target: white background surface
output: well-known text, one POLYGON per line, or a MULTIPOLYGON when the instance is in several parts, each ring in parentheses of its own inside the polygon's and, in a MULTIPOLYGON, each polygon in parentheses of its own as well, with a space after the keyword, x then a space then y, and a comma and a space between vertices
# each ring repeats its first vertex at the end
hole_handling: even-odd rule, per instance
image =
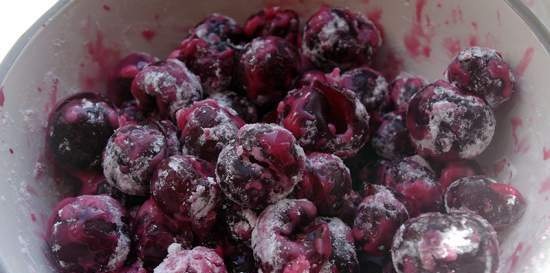
POLYGON ((0 0, 0 60, 2 60, 13 45, 22 34, 43 14, 57 1, 55 0, 0 0))

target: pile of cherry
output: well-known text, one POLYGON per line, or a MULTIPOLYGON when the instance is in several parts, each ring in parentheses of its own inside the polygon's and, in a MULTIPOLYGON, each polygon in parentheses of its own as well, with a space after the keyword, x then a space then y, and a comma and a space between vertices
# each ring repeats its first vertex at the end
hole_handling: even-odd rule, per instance
POLYGON ((113 73, 105 97, 94 93, 79 93, 62 101, 51 115, 48 128, 48 148, 56 165, 68 174, 79 179, 77 196, 66 198, 55 207, 48 233, 52 260, 61 273, 115 273, 217 273, 221 272, 306 273, 398 272, 403 273, 495 273, 498 266, 498 233, 518 221, 527 206, 521 194, 511 186, 487 177, 473 160, 491 144, 496 124, 493 110, 511 98, 517 85, 510 67, 496 50, 477 47, 465 49, 449 64, 445 79, 429 84, 421 77, 402 72, 396 79, 388 79, 370 67, 382 44, 381 32, 365 16, 343 9, 323 7, 299 29, 299 16, 293 11, 270 7, 250 17, 242 28, 233 19, 214 13, 192 28, 176 50, 164 61, 143 53, 133 53, 123 59, 113 73))

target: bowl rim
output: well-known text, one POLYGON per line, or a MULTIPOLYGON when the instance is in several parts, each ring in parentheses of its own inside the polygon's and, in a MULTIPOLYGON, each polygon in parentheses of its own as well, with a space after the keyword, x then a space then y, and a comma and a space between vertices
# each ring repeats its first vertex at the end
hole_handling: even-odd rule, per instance
MULTIPOLYGON (((42 30, 49 20, 60 13, 68 6, 77 0, 59 0, 49 9, 17 40, 1 62, 0 65, 0 86, 3 85, 8 73, 25 48, 26 48, 37 34, 42 30)), ((531 29, 538 40, 544 48, 547 54, 550 54, 550 28, 544 25, 543 23, 522 0, 505 0, 503 1, 514 10, 531 29)))
MULTIPOLYGON (((51 7, 30 26, 16 41, 0 63, 0 87, 4 84, 6 78, 9 72, 24 50, 47 24, 49 20, 61 13, 65 8, 77 1, 78 0, 59 0, 51 7)), ((529 27, 545 50, 547 54, 550 54, 550 26, 548 27, 544 24, 522 0, 504 0, 505 3, 517 13, 520 17, 529 27)), ((0 273, 8 273, 2 259, 0 259, 0 273)))

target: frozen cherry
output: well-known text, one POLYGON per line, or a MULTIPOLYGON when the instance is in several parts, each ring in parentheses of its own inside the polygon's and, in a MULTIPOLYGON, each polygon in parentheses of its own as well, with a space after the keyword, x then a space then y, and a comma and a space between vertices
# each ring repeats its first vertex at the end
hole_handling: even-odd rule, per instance
POLYGON ((190 37, 182 41, 178 49, 171 53, 170 58, 176 58, 185 63, 190 70, 200 78, 204 91, 209 94, 224 91, 230 86, 233 74, 233 68, 235 64, 235 50, 227 44, 221 43, 211 44, 204 40, 199 38, 190 37))
POLYGON ((298 55, 294 46, 282 38, 272 36, 256 38, 246 46, 239 62, 238 75, 243 88, 251 101, 260 106, 272 106, 279 102, 285 95, 290 88, 298 74, 298 55))
POLYGON ((470 159, 482 153, 490 143, 494 135, 496 122, 492 109, 480 98, 462 93, 455 87, 444 81, 440 80, 428 86, 414 96, 409 103, 407 115, 407 125, 412 141, 419 155, 445 160, 454 159, 470 159))
POLYGON ((120 128, 116 131, 109 140, 105 149, 103 157, 103 168, 104 174, 108 182, 126 194, 135 195, 147 195, 149 186, 149 180, 153 172, 156 165, 167 156, 167 141, 165 135, 157 129, 150 126, 130 125, 120 128))
POLYGON ((195 235, 202 238, 206 237, 211 229, 216 220, 217 214, 217 210, 221 201, 221 192, 217 183, 214 178, 214 167, 209 163, 203 160, 188 155, 178 156, 170 157, 159 163, 151 179, 151 189, 152 197, 163 211, 171 217, 181 223, 191 226, 195 235))
POLYGON ((405 207, 394 195, 391 191, 384 186, 369 184, 366 189, 365 196, 358 206, 355 217, 352 232, 356 243, 362 251, 368 255, 377 256, 382 256, 389 253, 394 233, 395 233, 402 223, 408 219, 408 213, 405 207))
POLYGON ((307 156, 306 167, 306 172, 302 181, 299 182, 294 192, 295 198, 305 198, 313 202, 317 208, 320 215, 327 216, 338 216, 342 208, 345 204, 345 197, 352 189, 352 184, 350 172, 341 159, 335 155, 319 153, 312 153, 307 156))
POLYGON ((519 191, 511 185, 499 183, 492 179, 484 176, 471 176, 459 179, 450 185, 445 195, 445 205, 448 212, 459 210, 473 212, 485 218, 495 229, 500 230, 508 227, 517 222, 521 217, 525 211, 526 207, 525 199, 519 191))
POLYGON ((401 114, 395 112, 391 112, 382 116, 382 122, 372 137, 371 145, 377 154, 381 157, 386 159, 393 160, 413 155, 415 150, 410 140, 408 131, 405 122, 405 120, 401 114))
POLYGON ((113 74, 109 80, 107 96, 114 104, 118 106, 127 101, 132 100, 132 95, 130 91, 132 82, 136 75, 145 67, 150 64, 158 61, 157 58, 147 53, 140 52, 136 52, 128 55, 118 62, 118 63, 114 70, 113 74))
POLYGON ((118 119, 119 126, 122 127, 133 124, 134 125, 140 124, 145 120, 147 115, 140 108, 135 100, 130 100, 132 101, 127 101, 122 103, 118 110, 119 114, 118 119))
POLYGON ((118 271, 115 272, 117 273, 148 273, 148 272, 143 265, 143 263, 142 262, 138 260, 129 266, 124 267, 118 271))
POLYGON ((85 169, 95 169, 101 165, 101 154, 109 138, 118 126, 118 115, 115 109, 111 106, 107 100, 93 93, 80 93, 67 98, 60 103, 51 114, 48 125, 48 142, 49 148, 56 162, 65 167, 78 170, 85 169))
POLYGON ((389 91, 391 104, 394 109, 399 112, 406 112, 408 108, 408 104, 410 100, 414 95, 420 91, 428 84, 424 78, 404 72, 403 72, 394 79, 389 86, 389 91))
POLYGON ((189 250, 183 249, 177 244, 172 244, 168 250, 169 254, 159 266, 155 268, 154 272, 157 273, 228 273, 223 260, 214 250, 205 247, 199 246, 189 250))
POLYGON ((209 99, 196 102, 191 106, 178 111, 176 115, 178 126, 181 131, 181 139, 183 146, 183 153, 193 155, 205 160, 215 163, 222 148, 235 138, 237 131, 245 124, 233 109, 222 106, 214 100, 209 99))
POLYGON ((173 243, 179 243, 185 246, 191 246, 193 235, 189 227, 184 226, 177 223, 164 214, 153 199, 148 199, 139 209, 134 219, 133 225, 134 239, 137 250, 137 254, 143 261, 146 267, 156 267, 166 257, 168 247, 173 243))
POLYGON ((272 124, 250 124, 242 127, 237 134, 235 141, 226 146, 220 153, 216 168, 216 176, 226 197, 246 208, 259 209, 284 198, 289 195, 304 174, 306 157, 303 150, 290 132, 279 126, 272 124))
POLYGON ((224 246, 223 250, 225 263, 229 273, 258 273, 258 268, 256 264, 252 250, 249 246, 241 243, 235 243, 224 246))
POLYGON ((391 251, 394 267, 398 273, 493 273, 497 272, 499 257, 499 245, 496 233, 491 225, 484 219, 477 215, 469 213, 452 213, 448 215, 437 213, 427 213, 413 219, 408 220, 396 233, 391 251))
POLYGON ((255 256, 263 273, 293 273, 308 272, 312 273, 329 272, 346 272, 355 273, 359 272, 358 263, 350 228, 337 218, 316 218, 317 211, 313 203, 305 199, 285 199, 266 208, 259 217, 257 225, 252 234, 252 248, 255 256))
POLYGON ((364 16, 350 11, 346 9, 332 8, 324 6, 307 21, 303 33, 301 51, 306 58, 324 71, 329 71, 336 67, 346 70, 355 67, 365 64, 370 64, 373 60, 374 56, 382 43, 382 38, 380 32, 372 22, 364 16))
POLYGON ((204 40, 212 44, 228 43, 233 44, 238 44, 243 40, 243 36, 242 29, 234 19, 223 15, 214 13, 210 15, 204 19, 193 28, 190 31, 190 37, 196 37, 204 40))
POLYGON ((117 201, 109 196, 99 195, 83 195, 75 198, 67 198, 58 204, 49 232, 48 244, 56 264, 62 272, 74 272, 93 273, 114 271, 122 267, 127 257, 130 247, 130 240, 127 233, 127 227, 125 223, 125 211, 117 201))
POLYGON ((309 86, 313 85, 314 82, 318 81, 324 84, 332 84, 332 81, 328 81, 331 79, 328 79, 326 75, 321 71, 315 70, 305 72, 302 76, 298 81, 296 85, 299 89, 300 88, 304 86, 309 86))
POLYGON ((433 172, 426 161, 422 158, 418 156, 413 156, 397 160, 383 163, 379 168, 379 183, 385 185, 397 194, 397 198, 405 205, 411 217, 415 217, 421 213, 434 211, 438 211, 442 208, 443 194, 433 172))
POLYGON ((210 98, 215 100, 222 106, 230 108, 236 111, 241 119, 248 123, 254 123, 258 121, 258 110, 255 105, 250 102, 245 96, 241 96, 234 92, 225 92, 221 93, 217 93, 210 96, 210 98))
POLYGON ((248 19, 244 25, 243 30, 248 39, 251 39, 262 36, 276 36, 284 38, 294 45, 296 45, 299 32, 299 16, 295 11, 288 9, 282 9, 279 7, 268 7, 248 18, 248 19))
POLYGON ((484 99, 491 107, 495 108, 510 99, 516 90, 516 81, 512 70, 508 63, 505 61, 500 53, 493 49, 480 47, 473 47, 462 50, 449 66, 447 72, 447 77, 449 81, 457 86, 461 90, 480 97, 484 99))
POLYGON ((159 111, 160 115, 165 118, 172 118, 176 111, 191 104, 193 102, 202 99, 203 91, 199 78, 189 70, 185 64, 177 59, 172 58, 162 62, 158 62, 146 67, 137 74, 132 84, 132 94, 136 99, 140 108, 150 111, 155 109, 159 111))
POLYGON ((341 157, 352 157, 366 143, 368 135, 368 125, 369 117, 365 108, 359 101, 352 91, 341 89, 315 82, 312 86, 307 86, 291 91, 288 95, 279 105, 277 109, 280 124, 293 133, 305 150, 329 153, 333 153, 341 157))
POLYGON ((166 152, 167 156, 172 155, 176 155, 181 154, 181 144, 179 138, 178 129, 176 125, 172 121, 168 120, 149 119, 145 123, 146 126, 155 129, 159 131, 164 135, 166 142, 166 152))
POLYGON ((444 167, 440 170, 439 182, 443 191, 444 191, 455 181, 461 178, 472 176, 479 174, 481 175, 480 168, 476 163, 472 161, 461 160, 459 161, 455 161, 447 162, 444 167))
POLYGON ((329 75, 339 87, 354 91, 359 99, 365 106, 368 112, 377 112, 387 105, 389 100, 388 91, 388 85, 386 80, 382 74, 366 66, 356 68, 339 75, 339 69, 336 69, 329 75))
POLYGON ((252 209, 243 207, 227 199, 222 206, 223 216, 224 221, 233 240, 244 243, 250 245, 251 234, 256 225, 258 213, 252 209))

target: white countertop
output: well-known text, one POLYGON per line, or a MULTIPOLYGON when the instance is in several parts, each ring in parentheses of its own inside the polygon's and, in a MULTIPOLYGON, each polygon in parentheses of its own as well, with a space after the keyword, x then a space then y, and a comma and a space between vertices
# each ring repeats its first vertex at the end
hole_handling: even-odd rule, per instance
POLYGON ((3 0, 0 5, 0 35, 1 39, 0 48, 0 60, 2 60, 21 35, 43 14, 58 0, 3 0))

